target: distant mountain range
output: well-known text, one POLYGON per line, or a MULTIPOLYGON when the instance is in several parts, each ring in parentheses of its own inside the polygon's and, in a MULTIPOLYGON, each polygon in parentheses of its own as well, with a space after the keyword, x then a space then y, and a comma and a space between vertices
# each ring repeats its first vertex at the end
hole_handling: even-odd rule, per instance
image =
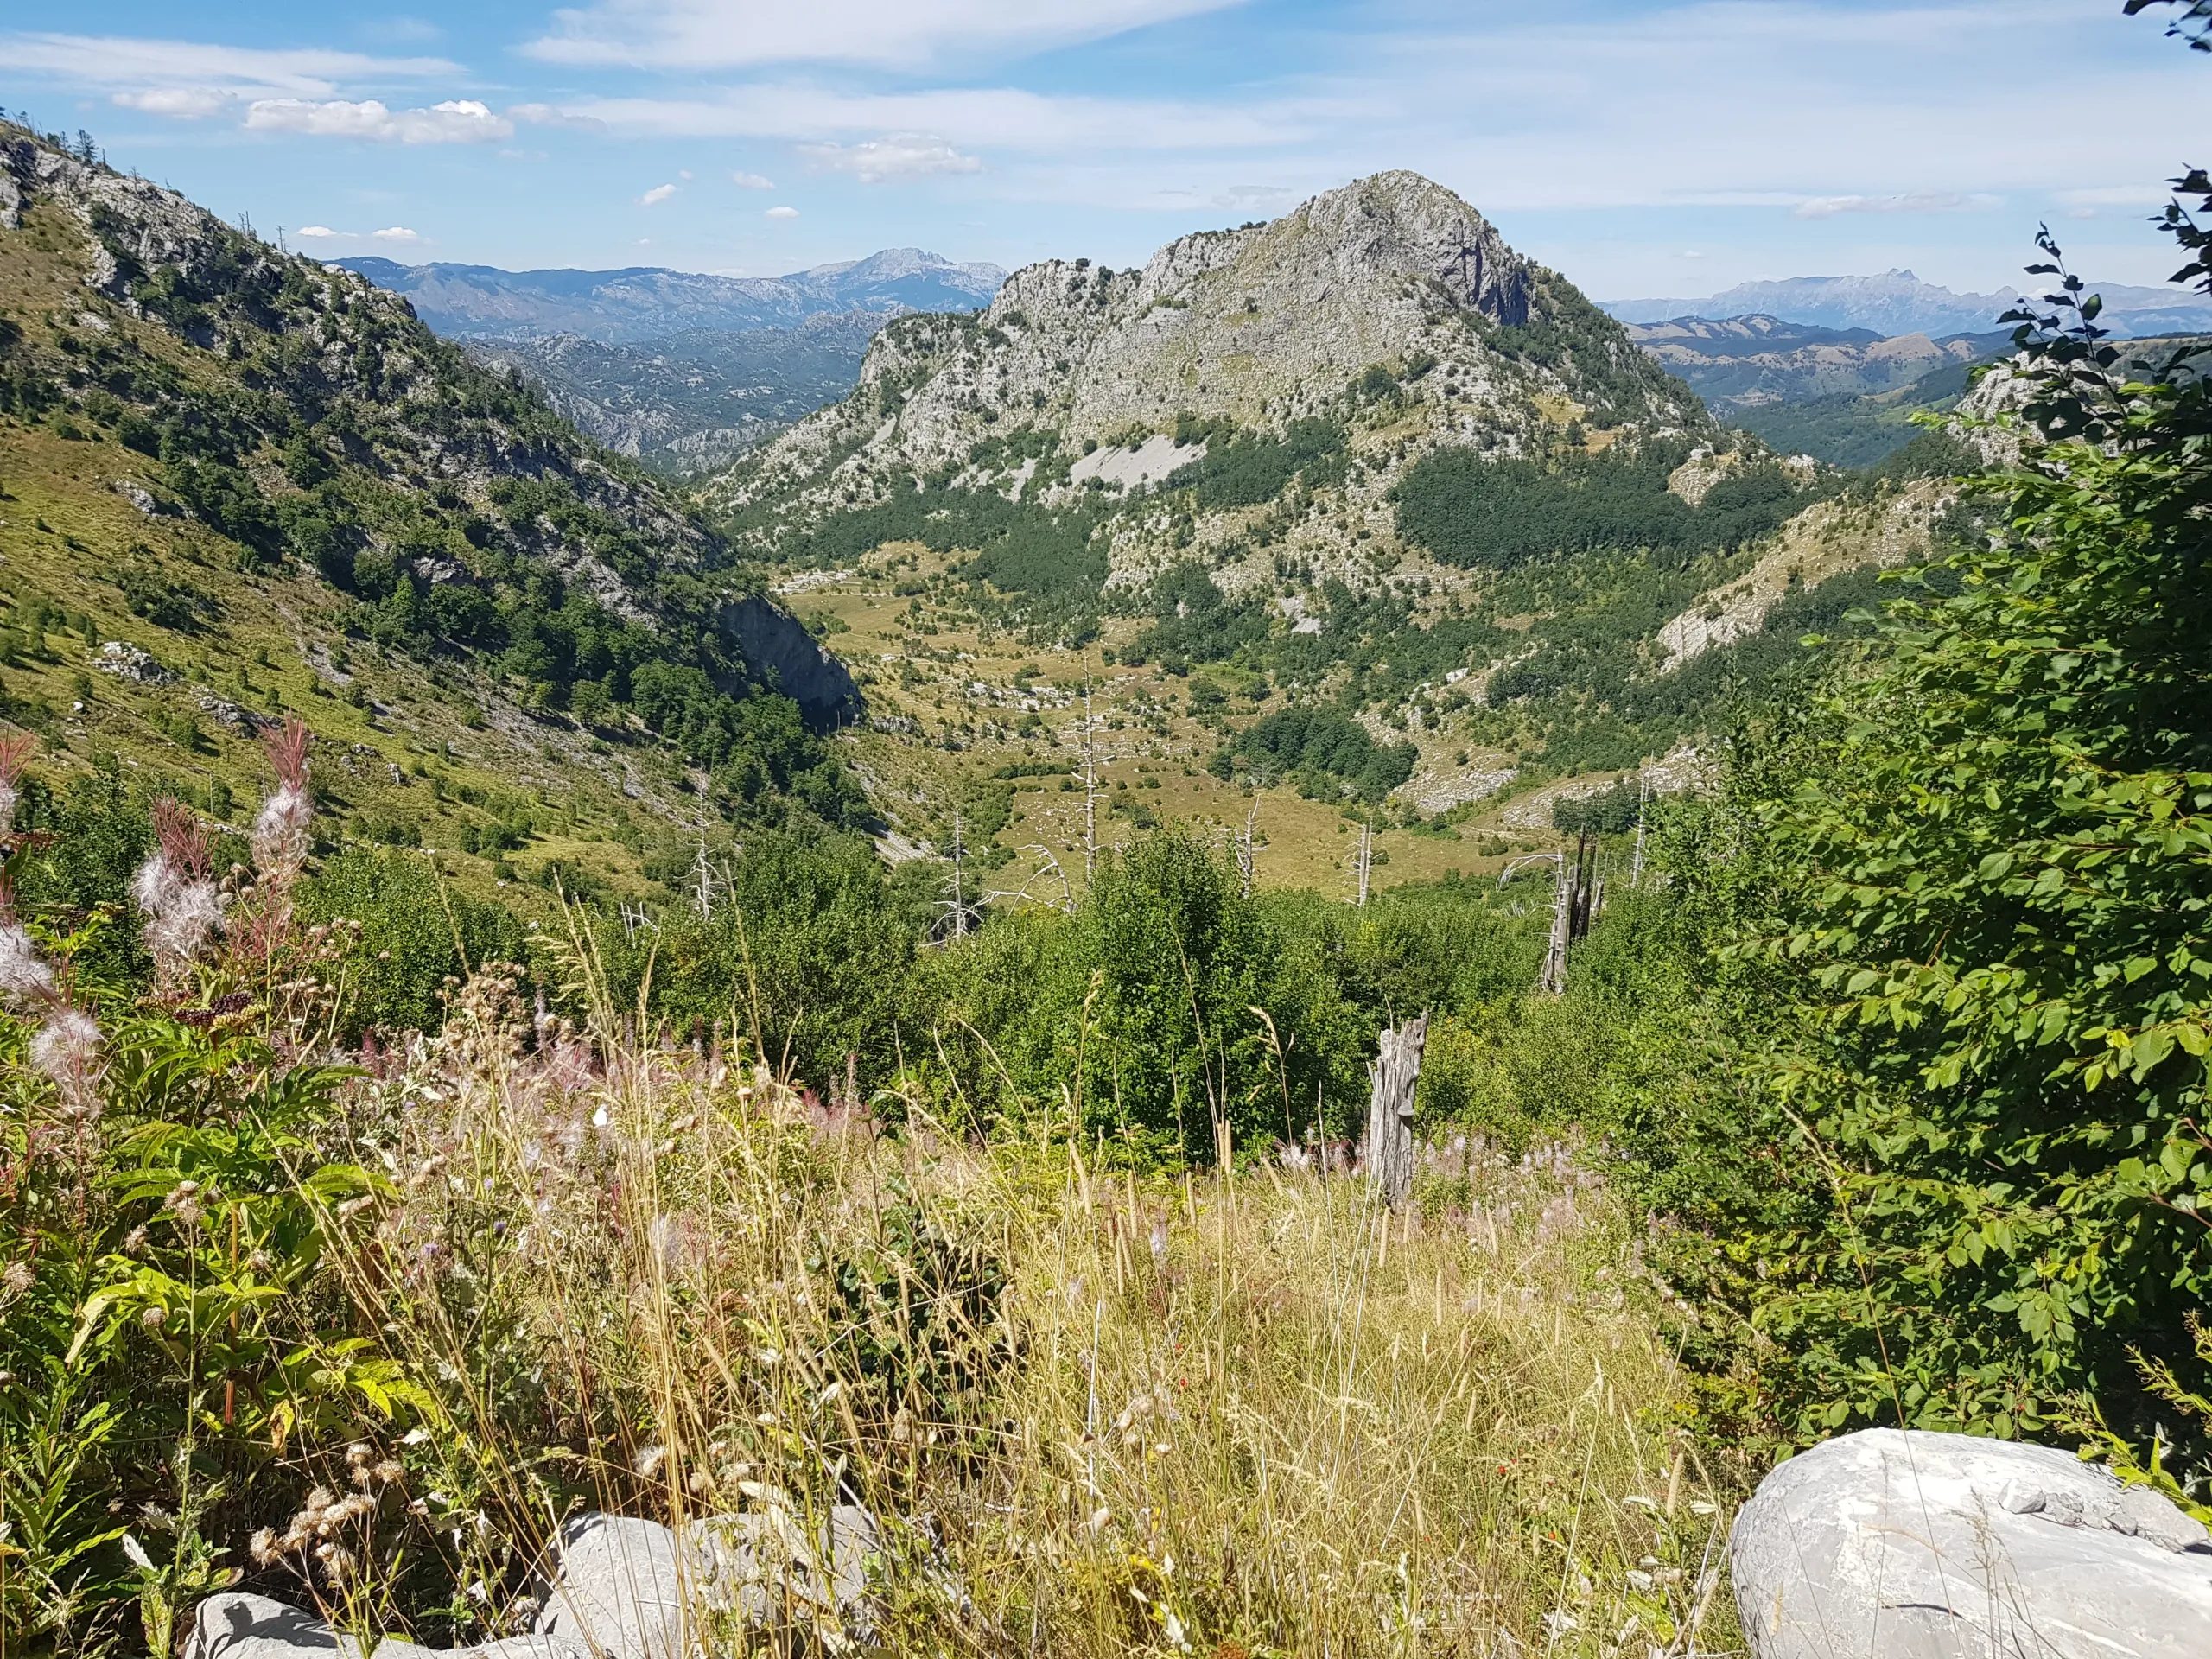
POLYGON ((453 338, 571 335, 609 344, 655 340, 687 331, 791 328, 817 315, 864 311, 887 316, 914 311, 966 311, 988 304, 1007 273, 989 264, 958 264, 916 248, 884 250, 859 260, 823 265, 776 277, 736 277, 651 267, 596 271, 569 270, 512 271, 494 267, 442 263, 410 266, 375 257, 330 261, 411 301, 418 315, 435 330, 453 338))
MULTIPOLYGON (((2008 288, 1986 294, 1961 293, 1923 281, 1910 270, 1892 270, 1878 275, 1800 277, 1745 283, 1707 297, 1625 300, 1604 302, 1603 308, 1626 323, 1655 323, 1685 318, 1732 319, 1751 314, 1834 329, 1866 329, 1885 336, 1925 334, 1932 338, 1996 331, 1999 317, 2019 301, 2019 291, 2008 288)), ((2137 336, 2212 330, 2212 302, 2188 290, 2093 282, 2088 286, 2106 300, 2103 321, 2117 334, 2137 336)))
POLYGON ((556 410, 588 435, 610 448, 672 472, 692 473, 717 467, 814 410, 844 396, 855 385, 867 346, 887 318, 880 312, 849 311, 817 315, 791 328, 692 330, 646 340, 611 344, 571 334, 477 339, 464 343, 477 360, 519 372, 539 385, 556 410))

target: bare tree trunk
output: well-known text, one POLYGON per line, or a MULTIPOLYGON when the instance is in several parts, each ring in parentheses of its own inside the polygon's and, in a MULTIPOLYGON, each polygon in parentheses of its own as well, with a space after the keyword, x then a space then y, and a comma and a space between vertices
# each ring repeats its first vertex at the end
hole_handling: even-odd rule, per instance
POLYGON ((1554 910, 1547 954, 1539 988, 1544 994, 1557 995, 1564 992, 1573 898, 1574 874, 1563 853, 1559 857, 1559 872, 1555 887, 1554 910))
POLYGON ((1416 1089, 1425 1044, 1427 1020, 1426 1013, 1394 1029, 1384 1029, 1378 1040, 1378 1055, 1371 1071, 1372 1089, 1366 1146, 1366 1169, 1378 1197, 1391 1208, 1402 1205, 1410 1194, 1414 1164, 1414 1118, 1416 1089))

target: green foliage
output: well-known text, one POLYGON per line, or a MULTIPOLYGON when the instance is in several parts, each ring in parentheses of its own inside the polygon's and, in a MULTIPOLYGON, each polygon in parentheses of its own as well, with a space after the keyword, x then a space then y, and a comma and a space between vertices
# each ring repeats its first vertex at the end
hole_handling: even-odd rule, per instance
POLYGON ((749 836, 741 855, 709 876, 719 895, 709 918, 671 909, 657 931, 602 941, 618 999, 634 1006, 639 988, 649 984, 652 1012, 684 1031, 720 1028, 753 1041, 770 1063, 824 1091, 842 1080, 850 1054, 870 1077, 887 1077, 899 1064, 901 993, 928 918, 891 878, 868 840, 856 835, 810 836, 770 831, 749 836))
POLYGON ((1316 706, 1295 706, 1263 717, 1238 735, 1216 756, 1216 772, 1245 769, 1274 779, 1297 778, 1309 791, 1327 799, 1344 795, 1375 804, 1411 776, 1419 755, 1412 743, 1378 745, 1363 727, 1338 709, 1316 706))
POLYGON ((2212 1030, 2212 584, 2207 579, 2212 394, 2183 360, 2156 381, 2128 381, 2087 326, 2045 349, 2030 418, 2026 463, 2003 479, 2015 502, 2006 535, 1956 555, 1944 583, 1890 611, 1868 669, 1737 748, 1736 779, 1674 864, 1685 908, 1705 917, 1717 981, 1739 997, 1731 1070, 1749 1086, 1643 1142, 1652 1190, 1719 1245, 1696 1259, 1708 1290, 1739 1293, 1783 1357, 1764 1367, 1774 1407, 1801 1433, 1881 1420, 2007 1434, 2047 1432, 2087 1406, 2139 1441, 2160 1414, 2158 1378, 2202 1395, 2208 1376, 2189 1325, 2212 1281, 2212 1246, 2197 1214, 2212 1186, 2202 1122, 2212 1030), (1746 1160, 1775 1173, 1764 1185, 1725 1172, 1746 1160))
POLYGON ((1349 433, 1341 422, 1317 416, 1292 420, 1281 434, 1237 432, 1223 423, 1199 423, 1187 416, 1179 423, 1174 435, 1179 442, 1206 442, 1209 453, 1176 470, 1165 482, 1167 488, 1189 488, 1200 509, 1220 510, 1258 505, 1274 499, 1301 473, 1311 482, 1333 481, 1342 472, 1341 459, 1348 450, 1349 433))
POLYGON ((433 1030, 444 1020, 443 988, 491 961, 522 962, 527 956, 525 931, 510 911, 446 889, 421 856, 383 849, 348 848, 325 861, 302 888, 301 914, 314 922, 359 924, 358 947, 349 963, 346 1033, 350 1039, 365 1031, 433 1030))
POLYGON ((1668 489, 1669 476, 1687 456, 1675 447, 1654 443, 1626 454, 1618 445, 1594 455, 1572 450, 1554 460, 1485 457, 1474 449, 1454 446, 1433 451, 1408 470, 1395 491, 1400 534, 1450 563, 1505 569, 1548 554, 1611 548, 1648 548, 1683 563, 1702 553, 1728 550, 1770 533, 1813 499, 1777 462, 1764 461, 1732 468, 1694 507, 1668 489))

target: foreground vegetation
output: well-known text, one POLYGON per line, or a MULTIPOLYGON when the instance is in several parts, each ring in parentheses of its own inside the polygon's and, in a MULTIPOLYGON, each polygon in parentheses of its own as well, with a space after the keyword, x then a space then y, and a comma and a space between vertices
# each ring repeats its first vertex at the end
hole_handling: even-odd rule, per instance
MULTIPOLYGON (((1630 1215, 1573 1147, 1454 1136, 1427 1154, 1416 1210, 1378 1213, 1332 1147, 1296 1147, 1201 1175, 1128 1156, 1075 1112, 983 1143, 952 1133, 918 1086, 831 1103, 781 1084, 742 1042, 685 1047, 640 1039, 581 928, 550 950, 576 1021, 531 1007, 516 969, 487 964, 455 990, 435 1031, 341 1060, 332 1047, 359 951, 353 928, 309 924, 295 901, 308 842, 304 735, 293 728, 256 830, 251 874, 218 886, 198 821, 167 807, 133 895, 154 977, 142 996, 93 971, 101 915, 67 936, 11 910, 0 934, 9 995, 4 1369, 0 1395, 0 1625, 66 1651, 166 1651, 198 1597, 242 1582, 312 1603, 346 1629, 450 1639, 518 1629, 560 1517, 584 1506, 659 1516, 867 1503, 886 1527, 876 1635, 895 1649, 966 1651, 1490 1651, 1503 1636, 1560 1652, 1615 1652, 1631 1635, 1676 1652, 1719 1624, 1717 1544, 1740 1472, 1689 1440, 1663 1291, 1643 1272, 1630 1215)), ((833 1609, 793 1611, 841 1640, 833 1609)), ((12 744, 3 770, 16 792, 27 746, 12 744)))

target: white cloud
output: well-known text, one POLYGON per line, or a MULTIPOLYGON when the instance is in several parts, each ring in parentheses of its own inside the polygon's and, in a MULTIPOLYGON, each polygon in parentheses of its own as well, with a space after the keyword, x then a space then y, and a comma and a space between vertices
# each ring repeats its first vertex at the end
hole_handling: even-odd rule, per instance
POLYGON ((731 182, 741 188, 750 190, 772 191, 776 188, 772 181, 761 175, 741 170, 733 172, 730 175, 731 182))
POLYGON ((766 210, 763 216, 772 220, 790 220, 799 217, 799 210, 786 205, 780 205, 766 210))
POLYGON ((439 25, 422 18, 408 16, 396 16, 363 24, 358 31, 363 38, 397 43, 421 43, 442 39, 444 32, 439 25))
POLYGON ((1039 93, 1014 87, 937 88, 888 93, 852 93, 793 83, 755 83, 735 87, 719 99, 594 98, 562 105, 553 112, 568 120, 592 120, 621 137, 759 139, 827 143, 887 133, 924 133, 956 146, 1003 148, 1040 155, 1279 147, 1321 137, 1351 114, 1340 99, 1274 99, 1245 106, 1039 93))
POLYGON ((638 200, 638 205, 649 207, 658 205, 667 200, 677 193, 678 186, 674 183, 664 183, 647 189, 638 200))
POLYGON ((524 46, 528 55, 569 64, 620 64, 690 72, 791 62, 835 62, 911 67, 956 54, 1020 54, 1097 40, 1147 26, 1221 9, 1236 0, 1061 0, 1052 3, 1014 4, 1003 0, 809 0, 809 3, 766 5, 757 0, 596 0, 595 3, 556 11, 554 31, 524 46))
POLYGON ((118 105, 171 118, 190 120, 206 119, 229 111, 238 100, 233 93, 210 88, 167 87, 120 92, 111 94, 111 101, 118 105))
POLYGON ((429 239, 414 230, 402 226, 392 226, 365 233, 335 229, 323 225, 310 225, 298 229, 290 234, 301 240, 350 243, 371 242, 389 246, 410 246, 425 245, 429 239))
POLYGON ((962 153, 944 140, 919 135, 899 135, 848 145, 820 143, 800 146, 800 154, 817 168, 849 174, 865 184, 952 174, 972 174, 982 170, 979 159, 962 153))
POLYGON ((445 59, 384 57, 342 50, 242 48, 179 41, 49 33, 0 34, 0 59, 13 73, 43 76, 94 91, 185 88, 245 96, 328 97, 347 80, 411 79, 459 75, 459 66, 445 59))
POLYGON ((1796 204, 1792 216, 1804 219, 1826 219, 1846 213, 1948 213, 1982 211, 2001 205, 2002 198, 1985 194, 1965 194, 1955 192, 1913 192, 1884 195, 1848 194, 1810 197, 1796 204))
POLYGON ((448 100, 424 109, 391 110, 379 100, 256 99, 248 108, 244 125, 250 130, 416 144, 499 142, 513 137, 513 124, 476 99, 448 100))
POLYGON ((540 102, 526 102, 511 106, 505 112, 512 119, 530 124, 571 130, 604 136, 609 130, 606 122, 589 116, 568 113, 554 105, 540 102))

